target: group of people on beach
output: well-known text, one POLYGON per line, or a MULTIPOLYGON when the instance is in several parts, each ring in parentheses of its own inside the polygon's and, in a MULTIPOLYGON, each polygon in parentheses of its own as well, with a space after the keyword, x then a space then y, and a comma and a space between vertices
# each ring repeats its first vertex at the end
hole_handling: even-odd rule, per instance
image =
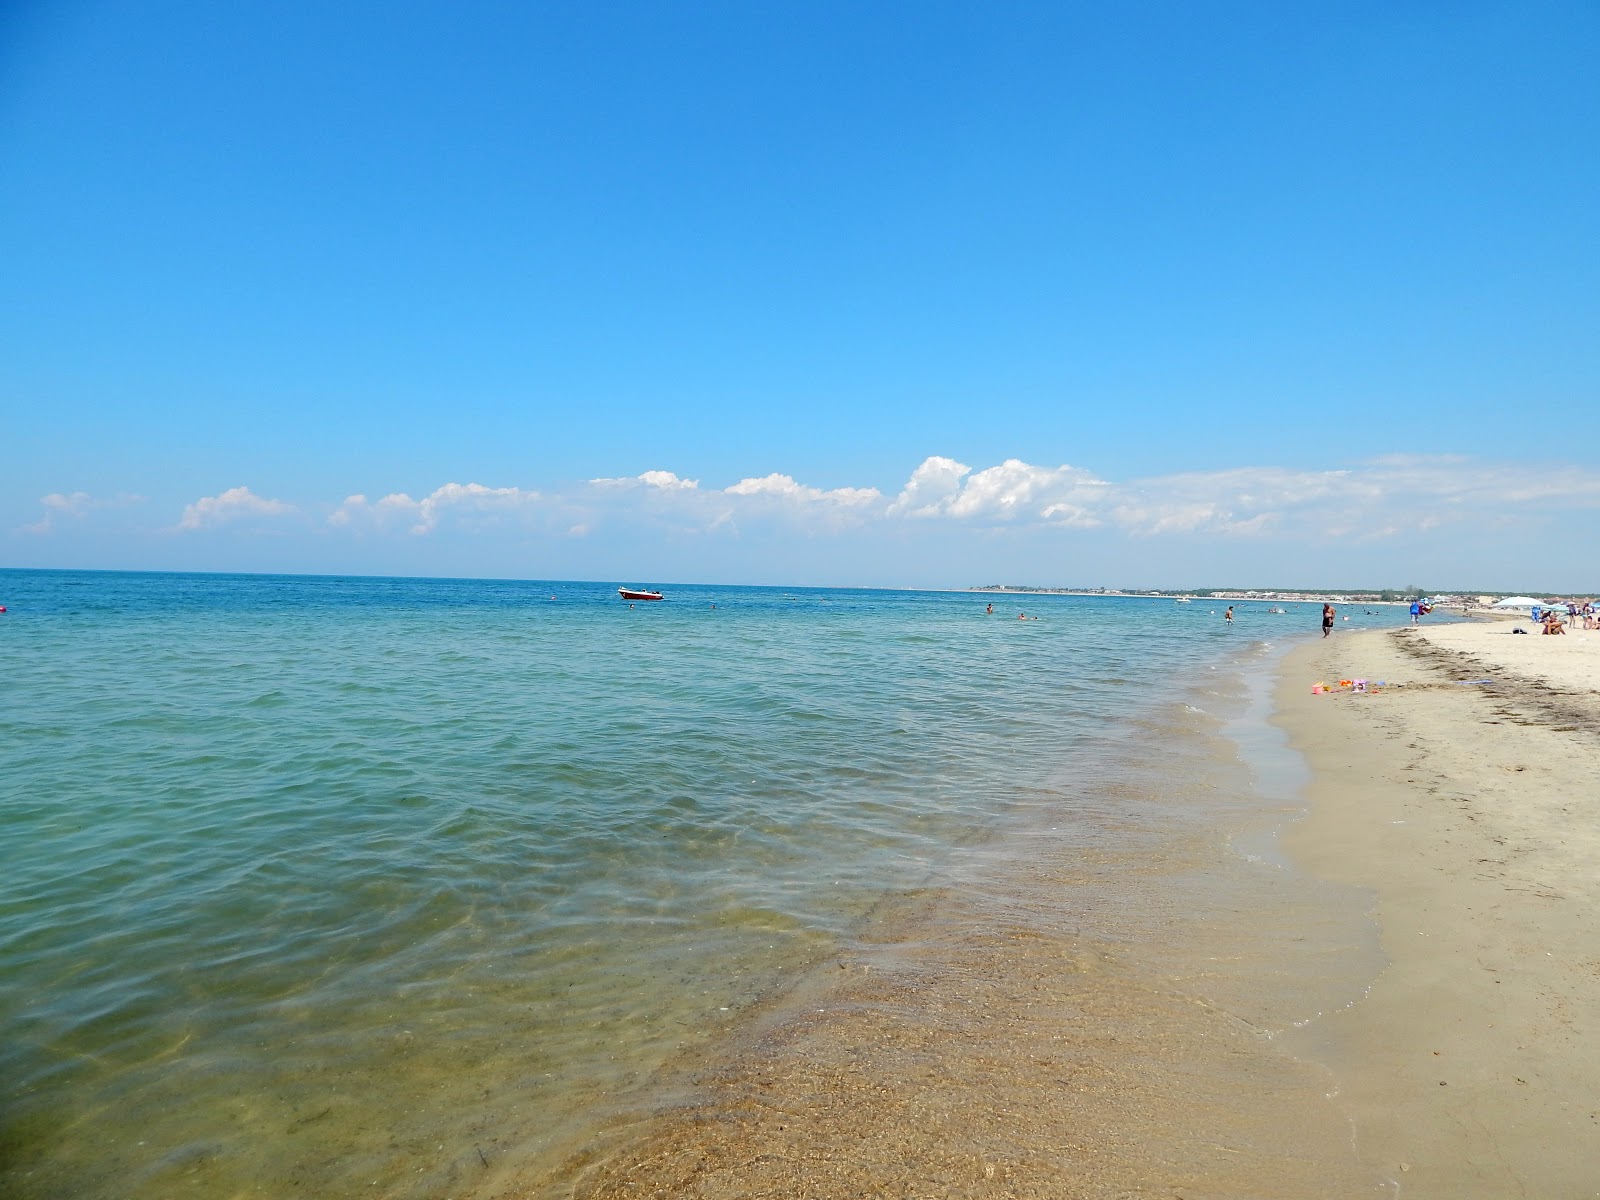
POLYGON ((1531 614, 1533 622, 1541 626, 1541 633, 1547 635, 1564 635, 1569 628, 1581 628, 1585 630, 1594 630, 1600 627, 1600 611, 1593 600, 1568 600, 1565 604, 1556 603, 1546 606, 1534 606, 1531 614))

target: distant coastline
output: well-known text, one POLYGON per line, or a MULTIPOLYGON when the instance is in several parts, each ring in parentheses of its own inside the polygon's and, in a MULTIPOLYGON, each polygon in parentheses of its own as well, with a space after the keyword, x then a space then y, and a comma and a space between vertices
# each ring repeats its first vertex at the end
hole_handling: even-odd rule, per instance
POLYGON ((1500 599, 1515 595, 1558 595, 1536 589, 1515 591, 1429 592, 1411 587, 1403 589, 1260 589, 1219 588, 1169 589, 1126 589, 1103 587, 1038 586, 1015 584, 988 584, 963 589, 972 593, 1031 595, 1067 595, 1076 596, 1206 600, 1404 605, 1423 597, 1431 599, 1436 607, 1468 610, 1490 606, 1500 599))
MULTIPOLYGON (((1357 592, 1241 590, 1228 589, 1168 590, 1127 590, 1111 588, 1065 588, 1019 585, 996 585, 973 586, 964 590, 974 593, 1010 595, 1054 595, 1104 598, 1217 600, 1270 602, 1408 604, 1411 597, 1382 598, 1379 593, 1357 592)), ((1441 597, 1461 604, 1467 598, 1441 597)))

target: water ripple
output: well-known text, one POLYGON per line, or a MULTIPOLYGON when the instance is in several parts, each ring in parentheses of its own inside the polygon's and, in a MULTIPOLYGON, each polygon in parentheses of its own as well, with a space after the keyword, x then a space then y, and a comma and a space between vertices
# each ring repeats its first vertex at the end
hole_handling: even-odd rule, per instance
POLYGON ((707 1036, 747 999, 831 951, 885 895, 927 887, 959 848, 1032 811, 1063 804, 1062 782, 1107 778, 1099 803, 1120 804, 1109 774, 1167 688, 1236 645, 1207 617, 1107 601, 1029 598, 1040 624, 983 618, 981 598, 959 595, 678 588, 667 604, 629 610, 598 585, 2 572, 11 609, 0 635, 9 698, 0 726, 0 1019, 3 1023, 0 1189, 23 1198, 166 1196, 189 1171, 213 1193, 343 1193, 380 1178, 390 1196, 418 1195, 392 1145, 462 1140, 508 1106, 580 1114, 599 1091, 626 1086, 686 1038, 707 1036))

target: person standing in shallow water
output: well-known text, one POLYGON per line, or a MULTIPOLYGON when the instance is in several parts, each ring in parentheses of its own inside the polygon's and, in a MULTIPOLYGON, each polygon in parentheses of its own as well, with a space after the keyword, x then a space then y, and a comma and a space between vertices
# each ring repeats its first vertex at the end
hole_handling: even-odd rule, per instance
POLYGON ((1224 616, 1225 623, 1232 624, 1234 619, 1234 608, 1231 604, 1226 610, 1224 616))
POLYGON ((1333 627, 1335 619, 1335 607, 1328 603, 1324 603, 1322 613, 1322 634, 1324 638, 1328 637, 1333 627))

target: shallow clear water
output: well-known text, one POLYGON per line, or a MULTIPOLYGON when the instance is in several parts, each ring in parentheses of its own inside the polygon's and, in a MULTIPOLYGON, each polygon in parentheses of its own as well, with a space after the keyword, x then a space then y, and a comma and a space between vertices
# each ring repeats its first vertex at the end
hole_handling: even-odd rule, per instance
MULTIPOLYGON (((1065 780, 1112 779, 1141 713, 1250 645, 1315 628, 1314 605, 1278 617, 1244 604, 1230 629, 1212 602, 678 586, 664 603, 627 606, 607 584, 1 571, 0 742, 0 1190, 20 1197, 436 1193, 450 1162, 532 1152, 568 1136, 674 1050, 714 1036, 759 998, 835 951, 884 899, 939 883, 954 851, 1035 816, 1033 798, 1065 780)), ((1398 623, 1394 609, 1352 623, 1398 623)))

